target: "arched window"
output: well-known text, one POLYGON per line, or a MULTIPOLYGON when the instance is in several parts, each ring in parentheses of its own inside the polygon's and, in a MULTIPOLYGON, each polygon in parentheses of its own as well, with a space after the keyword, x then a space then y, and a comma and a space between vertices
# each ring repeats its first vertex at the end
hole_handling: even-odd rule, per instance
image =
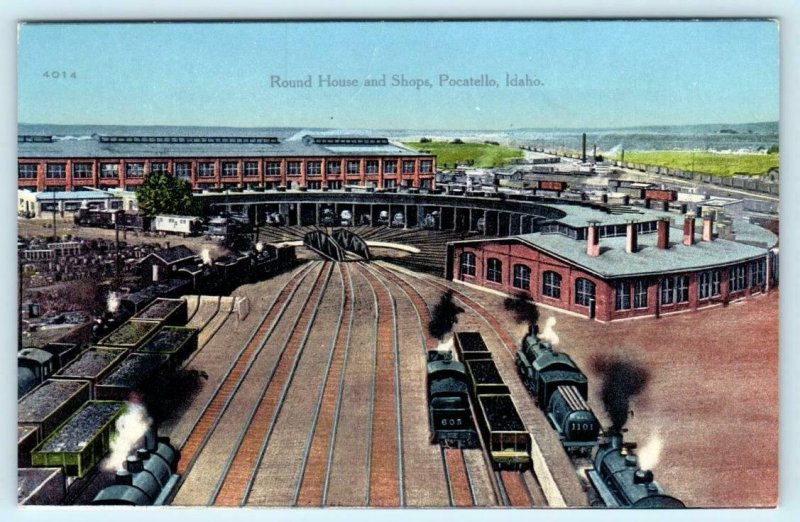
POLYGON ((549 297, 561 299, 560 298, 561 277, 557 272, 547 271, 543 273, 542 284, 542 294, 549 297))
POLYGON ((531 271, 529 267, 525 265, 520 264, 516 264, 513 268, 513 287, 518 289, 529 290, 530 288, 530 275, 531 271))
POLYGON ((493 258, 488 258, 487 264, 486 279, 493 282, 498 283, 502 283, 502 263, 499 259, 493 258))
POLYGON ((476 267, 475 258, 475 254, 470 252, 465 252, 461 254, 460 263, 460 271, 462 276, 467 275, 471 276, 475 276, 475 265, 476 267))
POLYGON ((595 284, 588 279, 578 278, 575 285, 575 303, 584 306, 589 306, 595 299, 595 284))

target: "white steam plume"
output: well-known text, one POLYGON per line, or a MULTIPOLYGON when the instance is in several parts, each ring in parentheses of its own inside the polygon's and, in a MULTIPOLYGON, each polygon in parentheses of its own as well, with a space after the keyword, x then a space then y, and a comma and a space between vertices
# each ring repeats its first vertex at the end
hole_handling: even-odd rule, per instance
POLYGON ((554 327, 557 322, 556 317, 550 316, 546 321, 545 326, 543 330, 538 336, 539 339, 543 341, 548 342, 553 346, 558 345, 559 341, 559 336, 555 333, 554 327))
POLYGON ((658 433, 652 433, 644 445, 638 450, 637 455, 640 467, 646 470, 650 469, 651 470, 658 464, 663 446, 663 441, 658 433))
POLYGON ((203 248, 200 254, 203 264, 210 265, 211 265, 211 258, 209 250, 207 248, 203 248))
POLYGON ((119 295, 115 292, 109 292, 107 299, 107 311, 111 313, 115 313, 118 309, 120 304, 120 300, 119 295))
POLYGON ((439 344, 436 348, 437 351, 451 351, 454 347, 454 339, 452 336, 448 338, 439 343, 439 344))
POLYGON ((263 243, 262 242, 258 242, 255 246, 257 252, 262 252, 264 247, 263 243))
POLYGON ((111 443, 111 453, 106 459, 103 464, 103 468, 109 471, 115 471, 123 468, 124 463, 136 444, 141 440, 152 423, 152 420, 147 413, 145 407, 140 404, 127 402, 127 411, 117 419, 115 425, 117 436, 111 443))

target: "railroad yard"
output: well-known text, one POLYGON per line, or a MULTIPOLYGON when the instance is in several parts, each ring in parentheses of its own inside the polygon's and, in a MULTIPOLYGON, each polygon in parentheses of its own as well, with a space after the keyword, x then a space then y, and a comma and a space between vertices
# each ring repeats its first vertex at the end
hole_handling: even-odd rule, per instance
MULTIPOLYGON (((266 281, 239 287, 234 294, 249 298, 252 312, 242 322, 232 312, 231 298, 189 299, 189 326, 200 328, 199 348, 185 366, 205 376, 200 387, 159 430, 181 449, 181 482, 172 503, 187 506, 373 506, 377 507, 516 506, 588 506, 584 482, 560 445, 556 435, 516 374, 513 353, 527 328, 504 308, 503 297, 384 263, 337 263, 312 261, 266 281), (427 332, 432 309, 449 287, 462 309, 455 331, 481 331, 547 469, 543 475, 534 458, 534 472, 493 472, 482 450, 442 449, 430 443, 425 392, 425 352, 440 343, 427 332)), ((570 354, 590 379, 590 404, 606 426, 592 354, 626 356, 648 367, 651 379, 641 398, 635 400, 626 438, 643 445, 660 436, 660 459, 653 467, 657 481, 691 507, 730 505, 768 505, 776 500, 777 455, 750 443, 758 437, 767 448, 777 448, 777 291, 719 308, 667 317, 621 322, 612 326, 539 307, 540 324, 554 316, 561 349, 570 354), (729 481, 742 474, 738 462, 757 461, 743 481, 758 476, 748 487, 731 487, 729 481), (752 348, 753 338, 761 338, 768 351, 752 348)))

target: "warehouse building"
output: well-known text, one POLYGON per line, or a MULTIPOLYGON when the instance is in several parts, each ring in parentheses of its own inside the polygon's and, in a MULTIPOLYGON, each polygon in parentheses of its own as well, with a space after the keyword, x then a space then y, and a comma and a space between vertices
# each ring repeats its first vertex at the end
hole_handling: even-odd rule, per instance
POLYGON ((18 141, 18 187, 36 192, 53 191, 71 191, 80 187, 136 189, 149 173, 169 173, 190 182, 194 189, 334 189, 355 185, 392 189, 399 188, 432 189, 434 184, 435 156, 416 152, 391 142, 387 138, 370 136, 290 134, 279 129, 180 127, 54 125, 19 124, 18 141))
POLYGON ((777 236, 768 230, 742 220, 715 223, 716 212, 709 211, 702 218, 692 215, 630 207, 604 210, 585 206, 554 205, 563 210, 566 216, 542 224, 537 232, 500 238, 457 241, 449 244, 447 277, 453 280, 510 295, 522 294, 538 303, 602 321, 668 314, 728 303, 761 292, 767 292, 777 284, 777 236))

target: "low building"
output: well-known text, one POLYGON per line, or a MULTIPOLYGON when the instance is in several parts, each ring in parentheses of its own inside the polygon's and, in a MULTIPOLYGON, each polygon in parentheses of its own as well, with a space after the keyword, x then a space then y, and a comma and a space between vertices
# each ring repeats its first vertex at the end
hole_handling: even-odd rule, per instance
POLYGON ((75 190, 67 191, 61 190, 35 191, 28 189, 18 189, 18 215, 24 217, 51 217, 53 212, 63 217, 67 214, 76 212, 82 208, 87 208, 101 210, 124 209, 128 211, 137 211, 135 193, 121 190, 75 190))
POLYGON ((566 211, 565 217, 540 224, 537 232, 501 238, 457 241, 448 244, 448 278, 508 295, 522 295, 538 303, 603 321, 682 312, 731 301, 769 290, 777 283, 777 236, 767 230, 744 221, 728 220, 717 229, 713 214, 702 217, 629 207, 626 212, 613 213, 590 207, 553 205, 566 211))

